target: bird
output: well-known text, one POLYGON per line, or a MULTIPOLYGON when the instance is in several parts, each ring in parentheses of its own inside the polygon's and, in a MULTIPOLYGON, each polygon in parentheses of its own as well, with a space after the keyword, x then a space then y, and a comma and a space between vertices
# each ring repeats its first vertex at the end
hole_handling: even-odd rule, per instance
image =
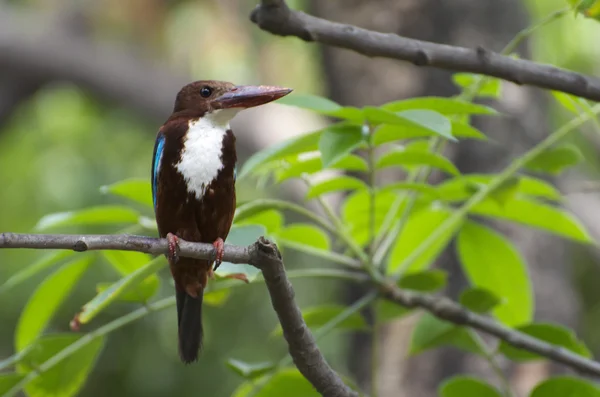
MULTIPOLYGON (((152 198, 159 237, 168 239, 167 259, 175 286, 178 329, 178 348, 181 361, 186 364, 197 361, 202 347, 203 332, 202 321, 202 300, 209 278, 214 278, 214 272, 222 262, 225 242, 231 227, 236 207, 236 139, 230 127, 230 121, 239 111, 274 101, 290 93, 292 89, 273 86, 236 85, 225 81, 202 80, 192 82, 182 87, 176 96, 172 113, 158 130, 153 152, 151 174, 152 198), (214 247, 213 261, 179 257, 179 239, 192 242, 212 243, 214 247)), ((226 277, 248 281, 243 274, 231 274, 226 277)))

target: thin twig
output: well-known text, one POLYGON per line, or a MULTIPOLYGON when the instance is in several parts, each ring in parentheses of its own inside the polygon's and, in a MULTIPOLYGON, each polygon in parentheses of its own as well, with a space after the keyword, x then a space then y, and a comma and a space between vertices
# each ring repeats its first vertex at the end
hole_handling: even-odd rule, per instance
POLYGON ((262 1, 252 12, 250 19, 262 29, 276 35, 285 36, 295 36, 306 41, 312 41, 352 50, 371 57, 382 57, 411 62, 417 66, 426 66, 462 72, 470 72, 498 78, 521 85, 529 85, 559 91, 600 102, 600 80, 586 75, 548 65, 502 55, 479 47, 473 49, 417 40, 390 33, 382 33, 319 18, 289 8, 284 1, 262 1))

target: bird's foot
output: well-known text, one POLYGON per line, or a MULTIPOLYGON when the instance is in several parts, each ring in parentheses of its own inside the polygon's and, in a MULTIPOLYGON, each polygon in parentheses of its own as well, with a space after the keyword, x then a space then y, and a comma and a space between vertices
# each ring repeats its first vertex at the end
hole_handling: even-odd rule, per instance
POLYGON ((179 255, 179 246, 178 242, 179 238, 175 235, 171 233, 168 233, 166 237, 168 241, 168 260, 170 264, 176 264, 179 258, 178 253, 179 255))
POLYGON ((213 244, 213 245, 215 249, 215 262, 214 269, 211 269, 215 271, 216 271, 220 265, 221 265, 224 253, 224 242, 222 238, 217 238, 213 244))
POLYGON ((246 274, 242 273, 233 273, 231 274, 230 274, 222 276, 222 278, 233 279, 239 280, 244 282, 248 284, 249 282, 248 278, 247 278, 246 274))

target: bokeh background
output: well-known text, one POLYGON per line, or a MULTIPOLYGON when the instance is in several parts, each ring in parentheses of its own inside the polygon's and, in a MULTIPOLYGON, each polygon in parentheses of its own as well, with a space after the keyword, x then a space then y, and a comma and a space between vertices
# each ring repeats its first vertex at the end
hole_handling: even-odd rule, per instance
MULTIPOLYGON (((176 91, 188 80, 219 79, 240 83, 289 86, 300 92, 326 95, 345 105, 377 105, 389 100, 421 95, 452 95, 458 92, 448 73, 384 59, 369 59, 344 50, 325 48, 293 38, 275 37, 258 29, 248 18, 256 0, 78 0, 14 0, 0 2, 0 231, 30 232, 40 218, 47 213, 72 210, 116 201, 100 192, 100 187, 130 177, 148 178, 155 133, 170 112, 176 91)), ((174 310, 160 311, 112 334, 81 396, 229 396, 242 381, 224 365, 228 357, 252 361, 278 360, 287 349, 281 338, 268 338, 276 323, 265 288, 258 284, 236 289, 224 307, 205 309, 205 353, 197 366, 181 366, 176 353, 176 323, 174 310)), ((287 1, 290 6, 329 19, 421 39, 466 46, 482 45, 497 52, 521 29, 549 13, 567 6, 564 0, 456 0, 451 2, 436 0, 287 1)), ((499 226, 515 240, 529 262, 537 300, 536 318, 573 326, 594 352, 600 353, 600 304, 598 253, 528 229, 499 226)), ((494 105, 510 116, 492 121, 478 121, 478 126, 494 139, 494 143, 462 143, 450 153, 462 171, 496 171, 547 134, 566 117, 546 93, 505 83, 503 98, 494 105)), ((480 372, 477 360, 446 348, 407 360, 406 349, 411 318, 381 329, 383 346, 377 359, 381 396, 433 396, 436 384, 446 376, 464 371, 480 372)), ((591 74, 600 75, 599 24, 571 14, 539 30, 519 49, 522 56, 591 74)), ((327 121, 293 108, 274 104, 242 113, 234 122, 241 162, 257 150, 291 136, 317 128, 327 121)), ((596 191, 579 191, 574 181, 595 179, 600 165, 596 158, 600 140, 588 133, 584 139, 574 138, 586 155, 586 166, 557 181, 562 191, 569 192, 567 205, 582 219, 596 239, 600 234, 600 202, 596 191)), ((333 333, 320 342, 328 358, 342 373, 355 375, 366 388, 370 380, 370 346, 366 335, 333 333)), ((23 307, 42 275, 0 298, 0 360, 13 354, 14 328, 23 307)), ((72 293, 50 329, 66 332, 72 315, 95 294, 95 281, 117 278, 109 266, 99 261, 72 293)), ((300 280, 294 283, 301 306, 333 301, 350 303, 361 291, 330 281, 300 280)), ((519 390, 526 390, 556 368, 543 362, 512 368, 510 377, 519 390)), ((0 255, 0 282, 41 255, 37 252, 1 250, 0 255)), ((259 187, 249 181, 240 181, 237 194, 242 200, 275 194, 296 198, 299 186, 289 183, 283 191, 259 187)), ((448 295, 452 296, 464 285, 451 249, 440 258, 439 265, 454 271, 448 295)), ((117 305, 104 312, 90 328, 130 311, 132 306, 117 305)), ((290 252, 285 264, 292 269, 307 266, 308 258, 290 252)), ((162 295, 172 295, 167 272, 163 272, 162 295)), ((72 232, 92 231, 83 227, 72 232)))

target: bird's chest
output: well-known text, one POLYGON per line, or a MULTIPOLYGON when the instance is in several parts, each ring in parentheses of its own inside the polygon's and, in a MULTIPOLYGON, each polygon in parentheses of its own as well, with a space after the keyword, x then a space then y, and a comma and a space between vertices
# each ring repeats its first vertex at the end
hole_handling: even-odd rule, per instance
POLYGON ((183 177, 188 193, 192 194, 196 199, 201 200, 206 194, 211 183, 216 180, 227 164, 224 160, 224 142, 227 136, 228 129, 228 125, 219 125, 206 120, 201 119, 196 121, 191 121, 187 132, 183 138, 179 161, 174 166, 178 173, 183 177))

